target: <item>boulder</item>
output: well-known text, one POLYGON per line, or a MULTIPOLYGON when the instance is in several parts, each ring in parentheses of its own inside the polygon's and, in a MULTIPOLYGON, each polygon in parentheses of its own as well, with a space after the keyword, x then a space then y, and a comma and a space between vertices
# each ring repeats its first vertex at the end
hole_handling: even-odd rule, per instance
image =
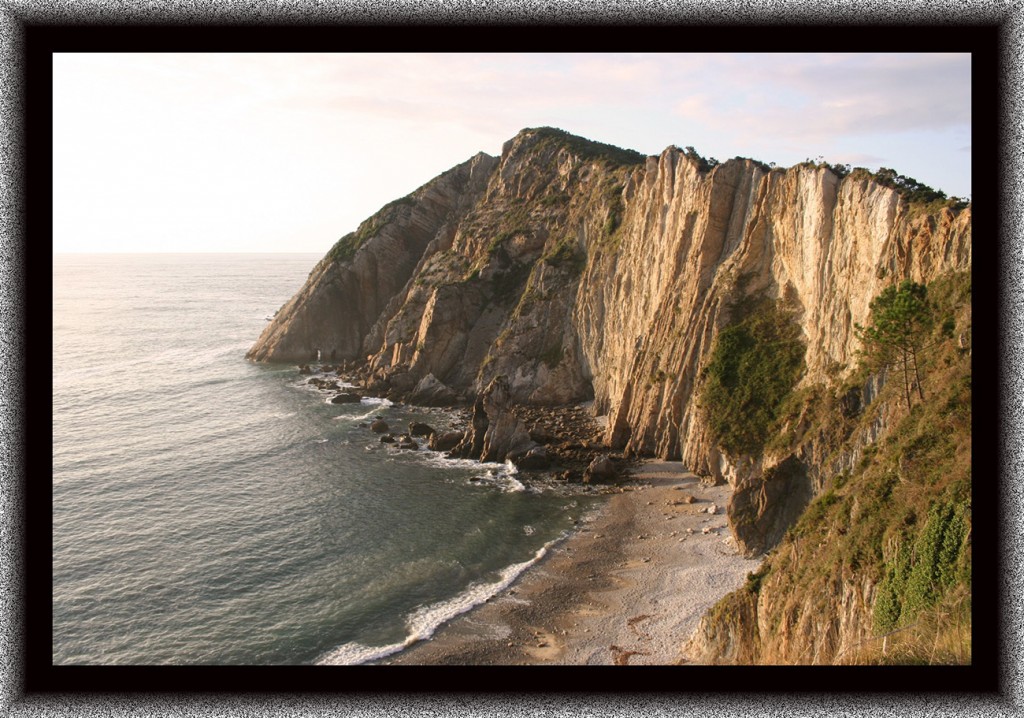
POLYGON ((405 370, 397 370, 387 375, 388 384, 391 391, 396 394, 403 394, 412 390, 416 385, 416 381, 414 377, 405 370))
POLYGON ((417 442, 413 441, 412 438, 407 435, 403 435, 398 438, 398 448, 404 450, 418 450, 419 446, 417 442))
POLYGON ((380 436, 379 443, 395 443, 395 437, 389 433, 385 433, 380 436))
POLYGON ((551 458, 546 449, 541 445, 508 457, 517 468, 524 470, 540 470, 547 469, 551 464, 551 458))
POLYGON ((503 462, 511 454, 527 451, 537 445, 530 438, 526 425, 512 412, 512 399, 508 378, 500 374, 492 380, 482 395, 482 407, 489 422, 485 433, 480 457, 481 461, 503 462))
POLYGON ((428 374, 419 381, 408 397, 408 403, 423 406, 451 406, 458 403, 460 398, 458 394, 431 374, 428 374))
POLYGON ((360 403, 362 398, 360 395, 346 392, 342 392, 331 398, 331 404, 343 404, 360 403))
POLYGON ((382 434, 388 432, 390 427, 383 419, 378 419, 370 424, 370 428, 374 433, 382 434))
POLYGON ((298 371, 300 375, 309 375, 313 373, 313 370, 307 365, 303 364, 298 366, 298 371))
POLYGON ((413 437, 421 437, 426 438, 431 436, 434 432, 433 428, 421 422, 410 422, 409 427, 409 434, 413 437))
POLYGON ((430 435, 429 439, 428 448, 435 451, 451 451, 461 442, 464 436, 464 432, 451 431, 440 434, 435 432, 430 435))
POLYGON ((618 468, 608 455, 602 455, 594 458, 584 473, 584 483, 596 483, 613 481, 619 477, 619 472, 618 468))

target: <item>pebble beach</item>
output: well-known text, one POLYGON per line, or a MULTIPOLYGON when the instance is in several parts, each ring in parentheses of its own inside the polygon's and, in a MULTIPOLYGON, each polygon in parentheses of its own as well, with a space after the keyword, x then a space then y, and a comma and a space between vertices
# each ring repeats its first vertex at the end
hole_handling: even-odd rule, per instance
POLYGON ((747 574, 756 570, 762 559, 747 559, 738 553, 724 514, 731 487, 706 485, 678 462, 650 460, 631 468, 631 479, 593 515, 586 518, 572 535, 551 549, 546 557, 503 592, 439 629, 432 638, 380 663, 399 665, 679 665, 690 661, 682 650, 704 614, 720 598, 744 584, 747 574))

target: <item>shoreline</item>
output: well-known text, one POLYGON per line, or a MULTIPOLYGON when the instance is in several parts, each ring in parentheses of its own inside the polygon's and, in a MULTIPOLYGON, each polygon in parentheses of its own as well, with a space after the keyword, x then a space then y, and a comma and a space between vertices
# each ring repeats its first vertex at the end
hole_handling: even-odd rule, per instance
POLYGON ((729 592, 744 585, 747 574, 756 570, 762 559, 746 559, 737 553, 724 511, 732 487, 705 485, 678 462, 647 460, 630 469, 630 480, 591 517, 508 587, 484 603, 442 625, 431 638, 374 663, 378 665, 670 665, 688 662, 682 651, 707 609, 729 592))

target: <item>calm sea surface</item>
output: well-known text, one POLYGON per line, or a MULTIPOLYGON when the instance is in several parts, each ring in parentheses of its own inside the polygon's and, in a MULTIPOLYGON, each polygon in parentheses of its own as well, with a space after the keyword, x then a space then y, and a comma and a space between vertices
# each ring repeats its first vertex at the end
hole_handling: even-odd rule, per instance
POLYGON ((380 415, 398 429, 417 419, 445 430, 455 415, 366 400, 358 405, 330 405, 289 365, 257 365, 243 359, 272 314, 299 289, 319 255, 57 255, 54 260, 53 537, 53 662, 59 664, 287 664, 367 662, 393 653, 412 641, 429 637, 440 624, 493 595, 533 562, 593 506, 593 499, 554 484, 534 483, 505 465, 447 461, 431 451, 397 452, 359 424, 380 415))

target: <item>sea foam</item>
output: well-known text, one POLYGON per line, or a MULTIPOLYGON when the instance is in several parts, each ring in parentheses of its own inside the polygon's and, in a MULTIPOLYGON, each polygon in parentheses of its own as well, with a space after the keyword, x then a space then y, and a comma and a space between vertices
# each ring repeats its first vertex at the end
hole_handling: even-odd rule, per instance
POLYGON ((540 561, 551 547, 568 535, 564 533, 541 547, 532 558, 524 562, 508 566, 501 572, 499 580, 491 583, 474 583, 454 598, 417 609, 406 618, 407 637, 401 642, 379 647, 368 646, 354 642, 344 644, 316 659, 316 665, 355 665, 382 659, 399 652, 416 643, 431 638, 437 629, 445 623, 485 602, 510 586, 526 569, 540 561))

